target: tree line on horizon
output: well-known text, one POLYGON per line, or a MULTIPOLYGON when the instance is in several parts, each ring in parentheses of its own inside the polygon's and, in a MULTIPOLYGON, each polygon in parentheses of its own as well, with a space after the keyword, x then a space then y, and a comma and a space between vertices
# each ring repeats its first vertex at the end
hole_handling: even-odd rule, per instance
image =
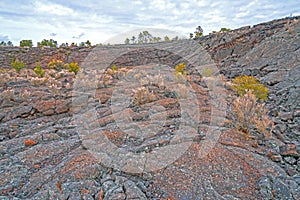
MULTIPOLYGON (((164 38, 162 38, 158 36, 154 36, 146 30, 140 32, 137 36, 133 36, 125 39, 124 43, 128 45, 131 44, 139 44, 148 43, 165 42, 176 41, 182 39, 177 36, 176 35, 173 39, 166 35, 164 38)), ((37 42, 37 47, 49 47, 53 48, 62 47, 92 47, 92 43, 88 40, 85 42, 81 42, 78 44, 73 42, 70 44, 66 42, 59 45, 58 46, 58 42, 52 39, 44 39, 40 42, 37 42)), ((203 30, 201 26, 198 26, 194 32, 195 33, 190 33, 189 38, 192 39, 196 40, 202 36, 203 36, 203 30)), ((19 46, 22 47, 33 47, 33 43, 32 40, 27 39, 25 40, 21 40, 19 46)), ((14 46, 12 42, 10 41, 4 42, 6 41, 1 41, 0 43, 0 47, 12 47, 14 46)), ((231 30, 228 28, 221 28, 220 31, 213 31, 209 34, 223 33, 231 30)), ((93 46, 100 46, 104 45, 100 43, 95 45, 93 46)), ((109 45, 111 44, 106 44, 109 45)))
POLYGON ((133 36, 130 38, 126 38, 124 42, 124 43, 128 45, 129 44, 137 44, 150 43, 163 42, 161 41, 167 42, 172 41, 176 40, 174 41, 181 39, 177 36, 173 37, 175 38, 170 39, 170 37, 166 35, 164 38, 162 38, 158 36, 154 36, 146 30, 144 30, 137 35, 139 36, 133 36))
MULTIPOLYGON (((70 44, 66 42, 67 43, 63 43, 59 45, 58 46, 58 42, 52 39, 44 39, 40 42, 37 42, 37 47, 50 47, 54 48, 61 47, 91 47, 92 45, 90 41, 88 39, 86 42, 82 42, 78 44, 73 42, 73 43, 70 44)), ((31 39, 30 41, 29 39, 27 40, 21 40, 19 46, 22 47, 33 47, 33 43, 31 39)), ((1 43, 0 41, 0 46, 3 47, 12 47, 14 46, 12 42, 10 41, 7 42, 3 41, 1 43)))

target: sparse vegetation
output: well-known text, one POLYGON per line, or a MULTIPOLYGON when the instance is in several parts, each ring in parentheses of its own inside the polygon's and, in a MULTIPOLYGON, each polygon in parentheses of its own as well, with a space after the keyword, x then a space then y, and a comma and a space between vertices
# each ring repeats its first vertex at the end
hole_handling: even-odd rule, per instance
POLYGON ((228 28, 221 28, 219 32, 227 32, 231 30, 228 28))
POLYGON ((196 30, 193 35, 193 33, 190 33, 190 37, 189 35, 190 39, 196 39, 200 38, 203 34, 203 30, 201 26, 198 26, 196 29, 196 30))
POLYGON ((143 86, 155 86, 162 89, 163 88, 165 87, 164 79, 162 75, 161 74, 153 75, 149 75, 143 76, 143 74, 136 74, 135 78, 138 79, 140 79, 140 84, 143 86))
MULTIPOLYGON (((154 36, 147 31, 141 31, 138 36, 132 36, 131 39, 127 38, 125 39, 124 43, 127 44, 141 44, 146 43, 159 42, 163 41, 162 38, 158 37, 159 36, 154 36)), ((165 36, 164 39, 165 42, 168 42, 172 40, 179 40, 179 39, 178 35, 171 39, 167 36, 165 36)))
POLYGON ((34 77, 36 78, 31 78, 30 82, 32 86, 37 86, 46 85, 46 84, 49 80, 47 78, 43 77, 44 78, 34 77))
POLYGON ((39 75, 37 76, 41 78, 44 77, 45 73, 45 70, 41 68, 40 63, 37 63, 36 67, 34 69, 35 74, 39 75))
POLYGON ((213 70, 209 68, 206 68, 201 71, 201 75, 204 77, 209 77, 213 76, 214 73, 213 70))
POLYGON ((179 83, 185 80, 186 80, 188 72, 187 68, 186 70, 186 65, 184 63, 180 63, 176 66, 175 67, 175 81, 179 83))
POLYGON ((5 68, 4 69, 0 69, 0 74, 5 73, 6 73, 10 70, 5 68))
POLYGON ((273 123, 267 115, 267 111, 263 103, 259 103, 256 96, 253 92, 253 90, 247 90, 245 93, 235 98, 232 103, 232 122, 234 126, 237 130, 241 131, 246 134, 247 140, 251 131, 256 131, 260 134, 262 134, 266 137, 271 135, 271 132, 273 128, 273 123))
POLYGON ((51 69, 60 70, 64 68, 65 67, 63 61, 61 60, 53 60, 48 63, 48 68, 51 69))
POLYGON ((90 41, 88 39, 86 42, 82 42, 78 45, 81 47, 91 47, 92 45, 90 41))
POLYGON ((115 65, 114 65, 110 68, 114 71, 117 71, 118 69, 119 68, 115 65))
POLYGON ((76 75, 79 71, 80 69, 80 65, 79 67, 78 63, 72 62, 68 64, 66 64, 64 65, 66 69, 68 69, 69 72, 74 72, 76 75))
POLYGON ((78 46, 77 43, 72 42, 70 46, 73 47, 77 47, 78 46))
POLYGON ((13 43, 11 41, 5 42, 6 41, 1 41, 0 45, 1 47, 6 46, 13 46, 13 43))
POLYGON ((32 40, 24 40, 20 41, 20 47, 32 47, 33 45, 32 40))
POLYGON ((40 47, 55 47, 56 48, 58 44, 57 41, 53 40, 54 39, 46 40, 48 39, 43 39, 42 41, 37 43, 37 46, 40 47))
POLYGON ((239 95, 245 95, 248 90, 252 90, 256 97, 257 98, 261 100, 266 101, 268 97, 268 89, 262 84, 257 81, 259 80, 252 76, 247 76, 243 75, 235 78, 232 81, 233 85, 230 87, 239 95))
POLYGON ((155 96, 154 95, 153 93, 150 93, 148 88, 146 87, 139 87, 141 88, 136 88, 138 89, 133 90, 134 94, 134 101, 135 105, 140 105, 151 102, 153 101, 155 96))
POLYGON ((169 37, 167 36, 165 36, 164 39, 165 42, 167 42, 171 41, 169 37))
POLYGON ((16 70, 16 72, 18 72, 19 73, 21 69, 28 67, 26 65, 26 64, 21 61, 20 62, 17 58, 15 61, 11 63, 12 68, 16 70))
POLYGON ((187 75, 188 71, 186 69, 186 65, 183 63, 181 63, 177 65, 176 64, 175 69, 177 74, 186 75, 187 75))

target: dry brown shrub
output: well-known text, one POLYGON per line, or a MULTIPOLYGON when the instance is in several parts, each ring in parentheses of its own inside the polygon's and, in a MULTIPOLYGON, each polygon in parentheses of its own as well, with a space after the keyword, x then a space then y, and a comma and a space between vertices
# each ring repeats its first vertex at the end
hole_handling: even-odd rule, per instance
POLYGON ((141 88, 138 88, 134 90, 133 89, 134 95, 134 101, 135 105, 140 105, 151 102, 154 100, 155 96, 153 93, 150 93, 148 88, 144 87, 139 87, 141 88))
POLYGON ((267 110, 264 103, 258 103, 257 99, 252 90, 248 90, 245 94, 235 98, 232 103, 232 120, 234 127, 241 131, 245 133, 248 139, 248 135, 251 130, 255 130, 266 137, 267 137, 271 136, 271 132, 273 128, 273 124, 272 120, 268 117, 267 112, 267 110))
POLYGON ((46 85, 47 81, 48 83, 48 78, 42 77, 44 78, 33 77, 35 78, 31 78, 30 82, 32 86, 37 86, 46 85))

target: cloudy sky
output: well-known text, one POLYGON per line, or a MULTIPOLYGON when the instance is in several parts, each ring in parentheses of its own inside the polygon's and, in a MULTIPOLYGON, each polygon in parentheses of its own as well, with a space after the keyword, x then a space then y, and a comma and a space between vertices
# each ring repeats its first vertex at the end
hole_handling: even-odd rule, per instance
MULTIPOLYGON (((144 30, 164 29, 177 32, 180 35, 188 37, 189 33, 194 31, 197 26, 201 24, 205 35, 214 30, 218 30, 222 27, 227 27, 233 29, 248 25, 252 25, 283 17, 300 15, 300 4, 298 0, 191 0, 71 0, 67 1, 57 0, 1 0, 0 7, 0 21, 1 25, 0 34, 0 41, 6 41, 11 40, 15 45, 19 45, 19 41, 23 39, 32 39, 34 44, 39 41, 52 38, 60 43, 65 42, 78 42, 89 40, 94 44, 99 43, 104 43, 112 37, 119 37, 121 42, 125 40, 124 35, 119 34, 137 29, 144 30)), ((152 31, 148 31, 154 35, 152 31)))

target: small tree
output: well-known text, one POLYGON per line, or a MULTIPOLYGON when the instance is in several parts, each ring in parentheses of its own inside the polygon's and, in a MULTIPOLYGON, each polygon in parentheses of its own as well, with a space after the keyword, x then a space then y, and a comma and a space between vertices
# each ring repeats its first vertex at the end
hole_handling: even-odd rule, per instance
POLYGON ((196 32, 195 30, 193 35, 193 33, 190 33, 189 38, 192 39, 197 39, 203 35, 203 30, 201 26, 199 26, 196 28, 196 32))
POLYGON ((153 37, 153 42, 160 42, 161 40, 161 38, 159 37, 153 37))
POLYGON ((79 44, 80 47, 85 47, 85 45, 86 47, 85 42, 82 42, 80 43, 79 44))
POLYGON ((82 47, 91 47, 92 46, 90 41, 88 40, 85 42, 83 42, 79 43, 79 46, 82 47))
POLYGON ((88 40, 84 43, 89 47, 93 46, 92 45, 90 41, 88 40))
POLYGON ((128 45, 129 43, 130 45, 130 39, 128 38, 126 38, 124 42, 124 43, 128 45))
POLYGON ((52 39, 48 40, 47 39, 43 39, 42 41, 37 43, 38 48, 39 47, 44 47, 42 46, 49 47, 57 47, 57 41, 56 41, 52 39))
POLYGON ((68 47, 67 43, 63 43, 58 47, 65 48, 63 47, 68 47))
POLYGON ((135 44, 136 42, 136 37, 134 36, 132 36, 131 40, 132 44, 135 44))
POLYGON ((2 41, 0 44, 0 46, 7 46, 7 45, 5 41, 2 41))
POLYGON ((20 41, 20 47, 32 47, 33 45, 32 40, 24 40, 20 41))
POLYGON ((178 35, 177 37, 176 35, 175 37, 171 39, 174 41, 178 41, 179 39, 178 35))
POLYGON ((8 41, 7 44, 7 46, 13 46, 13 43, 10 41, 8 41))
POLYGON ((165 42, 169 42, 170 40, 171 39, 167 36, 165 36, 164 39, 165 42))

